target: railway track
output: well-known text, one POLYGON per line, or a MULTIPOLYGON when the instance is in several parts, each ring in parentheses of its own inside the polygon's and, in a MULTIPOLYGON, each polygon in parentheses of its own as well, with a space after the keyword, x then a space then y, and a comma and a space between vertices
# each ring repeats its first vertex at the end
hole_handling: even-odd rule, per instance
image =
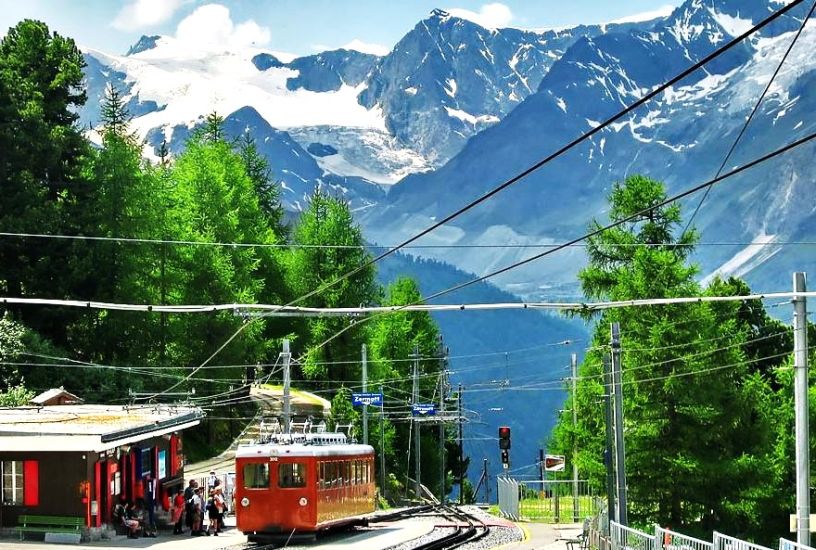
MULTIPOLYGON (((439 518, 443 520, 431 532, 417 539, 390 546, 385 550, 452 550, 478 541, 489 534, 490 528, 483 520, 457 507, 448 505, 428 505, 409 508, 390 513, 364 518, 358 526, 374 525, 378 523, 397 522, 414 518, 439 518)), ((303 543, 292 541, 291 545, 279 540, 271 543, 249 542, 225 546, 217 550, 271 550, 293 546, 303 548, 303 543)), ((307 543, 306 547, 313 546, 319 549, 320 543, 307 543)))
POLYGON ((433 515, 450 520, 452 527, 439 526, 433 531, 448 531, 452 528, 453 532, 447 532, 437 537, 432 534, 422 537, 431 540, 423 540, 418 544, 410 542, 392 547, 393 550, 407 548, 414 550, 452 550, 477 541, 488 535, 490 529, 483 520, 454 506, 444 505, 432 506, 430 510, 424 510, 420 513, 414 513, 413 516, 420 515, 433 515))

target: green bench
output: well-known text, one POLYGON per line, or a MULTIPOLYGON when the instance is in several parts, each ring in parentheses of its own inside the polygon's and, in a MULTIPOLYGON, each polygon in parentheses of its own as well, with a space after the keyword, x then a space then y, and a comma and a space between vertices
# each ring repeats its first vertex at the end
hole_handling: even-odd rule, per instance
POLYGON ((15 528, 19 531, 21 541, 26 533, 74 533, 81 534, 81 530, 85 526, 85 522, 84 518, 76 517, 52 516, 32 515, 22 515, 18 517, 18 526, 15 528))

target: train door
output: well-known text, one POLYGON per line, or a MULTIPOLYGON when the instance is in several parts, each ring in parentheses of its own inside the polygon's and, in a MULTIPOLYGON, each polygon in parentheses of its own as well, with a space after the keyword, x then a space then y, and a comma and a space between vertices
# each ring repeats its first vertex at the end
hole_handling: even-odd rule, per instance
POLYGON ((279 524, 287 529, 312 530, 317 522, 317 495, 315 489, 315 475, 314 471, 316 462, 314 458, 300 457, 282 458, 273 466, 272 479, 272 486, 277 495, 279 504, 278 513, 279 524))

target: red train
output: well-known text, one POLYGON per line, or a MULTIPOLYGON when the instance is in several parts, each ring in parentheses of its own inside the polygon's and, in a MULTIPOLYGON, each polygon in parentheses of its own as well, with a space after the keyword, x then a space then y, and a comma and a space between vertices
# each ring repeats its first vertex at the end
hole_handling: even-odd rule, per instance
POLYGON ((363 515, 373 512, 375 508, 374 450, 371 446, 348 443, 344 434, 280 434, 268 443, 239 446, 236 454, 236 477, 235 498, 237 527, 253 541, 273 536, 312 533, 353 522, 363 515))

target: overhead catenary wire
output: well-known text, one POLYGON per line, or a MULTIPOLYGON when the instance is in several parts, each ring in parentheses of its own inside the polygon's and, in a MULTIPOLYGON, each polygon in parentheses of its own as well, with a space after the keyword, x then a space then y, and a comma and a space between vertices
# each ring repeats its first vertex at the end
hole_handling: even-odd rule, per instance
MULTIPOLYGON (((808 13, 804 18, 800 26, 780 60, 766 85, 746 120, 724 158, 717 171, 715 177, 720 175, 731 158, 737 147, 751 123, 791 52, 801 35, 811 17, 816 9, 816 3, 815 1, 808 13)), ((698 202, 683 230, 681 235, 685 235, 691 226, 695 218, 711 191, 712 187, 708 187, 703 195, 698 202)))
MULTIPOLYGON (((163 311, 175 313, 201 313, 248 308, 259 310, 287 311, 293 313, 315 313, 326 315, 378 314, 396 312, 432 312, 455 311, 510 310, 524 310, 597 311, 622 307, 632 307, 719 302, 734 302, 801 297, 816 297, 816 291, 798 292, 786 291, 744 295, 709 296, 710 295, 665 298, 653 298, 589 302, 520 302, 498 303, 448 304, 427 304, 415 303, 398 306, 365 306, 342 308, 310 308, 294 307, 266 304, 228 304, 173 306, 125 304, 71 300, 22 298, 0 298, 0 303, 46 305, 111 310, 137 311, 141 312, 156 311, 163 311)), ((439 292, 434 297, 453 290, 439 292)), ((221 346, 226 346, 231 340, 221 346)))
MULTIPOLYGON (((617 120, 625 116, 708 63, 802 3, 805 0, 794 0, 782 7, 754 26, 667 81, 655 88, 633 103, 602 123, 581 135, 520 173, 512 177, 482 196, 451 213, 421 232, 336 278, 289 302, 287 306, 294 305, 326 290, 353 276, 419 239, 514 184, 590 137, 602 131, 617 120)), ((232 335, 201 364, 202 368, 207 364, 231 342, 246 329, 251 320, 245 320, 232 335)), ((318 346, 322 347, 350 328, 346 327, 318 346)), ((156 394, 152 397, 171 391, 184 381, 180 381, 171 387, 156 394)), ((197 371, 194 370, 187 376, 191 378, 197 371)), ((554 248, 547 252, 557 251, 561 248, 554 248)))
MULTIPOLYGON (((111 242, 130 244, 145 244, 162 245, 167 244, 183 246, 207 246, 237 249, 244 248, 316 249, 381 250, 394 248, 399 245, 387 244, 362 244, 358 245, 334 244, 268 243, 227 242, 221 241, 197 241, 100 236, 14 232, 0 232, 0 237, 111 242)), ((620 243, 615 245, 621 247, 653 247, 670 248, 756 246, 771 244, 781 246, 816 246, 816 241, 806 240, 754 241, 737 241, 707 241, 692 243, 668 243, 664 244, 638 243, 620 243)), ((560 243, 547 243, 532 242, 528 243, 480 243, 416 244, 404 246, 400 249, 518 249, 551 248, 557 247, 560 243)), ((582 243, 571 244, 569 248, 586 248, 588 245, 582 243)))

